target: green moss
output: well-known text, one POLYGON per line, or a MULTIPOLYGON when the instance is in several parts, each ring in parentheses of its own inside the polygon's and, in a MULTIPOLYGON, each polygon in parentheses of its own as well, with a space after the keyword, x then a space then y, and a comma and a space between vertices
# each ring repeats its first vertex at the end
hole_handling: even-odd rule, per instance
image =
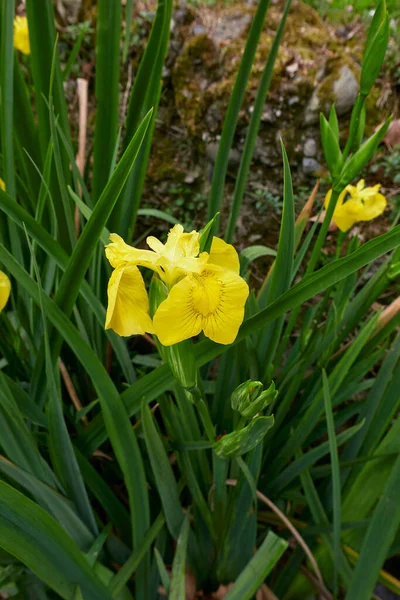
POLYGON ((204 117, 206 106, 205 98, 207 90, 203 83, 211 81, 217 76, 219 65, 219 53, 213 41, 205 33, 192 38, 184 47, 175 64, 172 76, 172 82, 174 87, 176 107, 189 133, 195 135, 199 133, 199 128, 204 117))

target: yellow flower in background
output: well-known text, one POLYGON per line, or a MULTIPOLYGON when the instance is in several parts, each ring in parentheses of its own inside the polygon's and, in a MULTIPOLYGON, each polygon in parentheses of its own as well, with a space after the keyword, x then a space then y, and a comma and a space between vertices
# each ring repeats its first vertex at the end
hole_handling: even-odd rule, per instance
POLYGON ((5 192, 6 187, 4 182, 0 177, 0 189, 4 190, 5 192))
POLYGON ((236 250, 222 240, 214 237, 210 252, 200 252, 200 237, 198 232, 185 233, 181 225, 175 225, 171 230, 165 245, 153 236, 146 239, 151 250, 141 250, 128 246, 117 234, 110 234, 111 243, 106 248, 106 255, 114 269, 108 285, 108 306, 106 318, 106 329, 111 328, 120 335, 127 336, 147 332, 156 334, 163 345, 168 346, 198 335, 202 330, 207 337, 218 343, 229 344, 233 342, 244 317, 244 307, 249 292, 247 284, 239 275, 239 260, 236 250), (152 321, 149 312, 149 302, 143 279, 138 266, 146 267, 154 271, 164 283, 168 291, 168 297, 159 306, 152 321))
POLYGON ((1 271, 0 272, 0 312, 2 311, 6 304, 10 295, 11 287, 10 281, 6 274, 1 271))
POLYGON ((24 16, 16 16, 14 20, 14 47, 18 50, 20 50, 23 54, 30 55, 30 44, 27 18, 24 16))
MULTIPOLYGON (((371 187, 365 187, 365 180, 360 180, 356 186, 348 185, 340 195, 333 215, 333 220, 338 227, 343 232, 348 231, 355 223, 363 221, 369 221, 381 215, 385 210, 387 203, 386 198, 380 192, 381 184, 371 187)), ((332 189, 326 195, 324 206, 327 208, 331 199, 332 189)))

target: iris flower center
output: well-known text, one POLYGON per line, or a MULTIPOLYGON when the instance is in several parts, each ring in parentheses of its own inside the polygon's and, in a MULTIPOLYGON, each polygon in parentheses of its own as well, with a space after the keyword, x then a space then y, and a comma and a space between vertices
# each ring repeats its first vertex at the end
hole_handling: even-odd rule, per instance
POLYGON ((205 318, 212 315, 219 309, 223 292, 223 283, 217 279, 216 273, 206 270, 199 274, 193 274, 193 276, 199 285, 195 287, 192 291, 191 303, 193 311, 205 318))

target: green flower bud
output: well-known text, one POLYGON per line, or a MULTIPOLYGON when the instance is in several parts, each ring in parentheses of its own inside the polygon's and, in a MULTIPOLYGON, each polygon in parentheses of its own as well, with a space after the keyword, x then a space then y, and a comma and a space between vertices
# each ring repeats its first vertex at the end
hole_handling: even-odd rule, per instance
POLYGON ((232 408, 240 413, 244 418, 251 418, 261 411, 275 399, 278 393, 275 388, 274 382, 273 381, 268 389, 263 391, 263 385, 261 382, 257 381, 248 380, 237 387, 231 395, 231 404, 232 408))
POLYGON ((268 389, 263 391, 258 397, 258 398, 241 411, 241 415, 246 418, 252 418, 263 410, 275 400, 278 394, 276 390, 274 382, 272 382, 268 389))
POLYGON ((321 138, 325 159, 330 172, 334 178, 340 171, 343 160, 337 137, 322 112, 320 115, 320 124, 321 138))
POLYGON ((242 429, 223 436, 214 446, 214 450, 219 457, 224 458, 232 458, 243 455, 256 447, 261 442, 268 431, 274 425, 274 416, 259 417, 251 421, 246 427, 242 429))
POLYGON ((243 409, 256 400, 263 389, 263 385, 260 381, 256 381, 248 380, 237 387, 233 392, 231 396, 231 405, 233 409, 241 413, 243 409))

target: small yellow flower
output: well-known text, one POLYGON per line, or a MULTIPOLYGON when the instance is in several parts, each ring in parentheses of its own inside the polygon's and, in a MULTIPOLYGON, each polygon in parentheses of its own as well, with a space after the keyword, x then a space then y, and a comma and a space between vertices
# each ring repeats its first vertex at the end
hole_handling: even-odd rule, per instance
POLYGON ((10 280, 4 272, 0 271, 0 312, 2 311, 6 304, 8 300, 10 294, 11 288, 10 280))
POLYGON ((6 187, 4 182, 0 177, 0 189, 4 190, 5 192, 6 187))
POLYGON ((24 16, 16 16, 14 20, 14 47, 19 50, 24 54, 29 55, 31 51, 30 48, 30 44, 27 18, 24 16))
MULTIPOLYGON (((363 221, 369 221, 381 215, 385 210, 387 203, 386 198, 380 192, 381 184, 371 187, 365 187, 365 180, 360 180, 356 186, 348 185, 340 195, 333 215, 333 220, 338 227, 343 232, 348 231, 355 223, 363 221), (348 195, 350 196, 347 200, 348 195)), ((331 199, 332 189, 326 195, 324 206, 327 208, 331 199)))
POLYGON ((244 307, 249 292, 247 284, 239 275, 239 260, 236 250, 222 240, 214 237, 210 252, 200 252, 200 237, 198 232, 184 233, 182 225, 175 225, 169 233, 167 241, 164 245, 155 237, 146 238, 151 250, 141 250, 128 246, 117 234, 110 234, 111 243, 106 248, 106 255, 114 269, 108 285, 108 306, 106 318, 106 328, 110 328, 124 336, 147 332, 156 334, 163 345, 168 346, 198 335, 202 330, 207 337, 218 343, 229 344, 234 341, 244 317, 244 307), (149 314, 149 301, 138 266, 146 267, 154 271, 164 283, 169 293, 167 298, 159 306, 152 321, 149 314))

